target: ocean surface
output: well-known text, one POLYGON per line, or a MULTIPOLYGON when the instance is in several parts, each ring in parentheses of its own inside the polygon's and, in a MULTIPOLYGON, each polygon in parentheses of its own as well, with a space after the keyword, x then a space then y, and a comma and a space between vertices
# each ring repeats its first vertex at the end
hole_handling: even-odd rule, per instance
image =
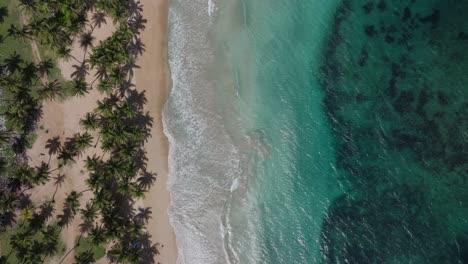
POLYGON ((236 263, 396 263, 468 263, 468 24, 468 0, 213 0, 172 0, 170 10, 169 56, 173 85, 164 113, 165 130, 170 142, 170 176, 168 187, 171 193, 170 218, 175 230, 179 252, 178 262, 185 264, 236 263))

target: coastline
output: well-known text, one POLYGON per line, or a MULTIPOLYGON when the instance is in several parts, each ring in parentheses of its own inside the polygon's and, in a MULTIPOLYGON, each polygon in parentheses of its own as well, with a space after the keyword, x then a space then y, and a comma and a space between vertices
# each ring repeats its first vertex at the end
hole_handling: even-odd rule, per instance
POLYGON ((176 263, 177 255, 177 249, 175 236, 173 228, 169 221, 168 210, 170 202, 170 195, 167 188, 168 168, 168 140, 163 131, 162 114, 169 92, 170 79, 169 72, 167 44, 168 26, 168 17, 169 5, 168 0, 141 0, 143 7, 143 16, 147 20, 146 27, 141 34, 141 38, 146 50, 136 63, 141 67, 135 71, 136 82, 136 86, 140 91, 144 91, 147 99, 146 109, 154 119, 150 138, 146 144, 146 148, 148 160, 148 170, 153 171, 157 173, 156 180, 154 184, 143 202, 146 207, 151 207, 152 215, 147 227, 152 237, 153 243, 159 243, 159 254, 156 258, 156 262, 167 263, 176 263))

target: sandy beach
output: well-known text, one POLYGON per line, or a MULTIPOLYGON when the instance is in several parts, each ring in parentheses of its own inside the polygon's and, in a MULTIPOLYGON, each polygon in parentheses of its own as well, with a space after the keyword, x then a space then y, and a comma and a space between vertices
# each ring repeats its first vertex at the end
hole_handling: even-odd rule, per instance
POLYGON ((139 59, 137 63, 140 67, 136 71, 136 86, 138 90, 145 92, 148 101, 146 107, 154 119, 152 131, 152 136, 148 141, 146 147, 148 162, 148 170, 157 172, 157 180, 147 195, 143 205, 152 208, 153 215, 148 225, 148 229, 152 236, 154 242, 160 243, 160 254, 157 258, 157 261, 166 264, 176 263, 177 253, 176 241, 173 229, 169 221, 167 211, 170 201, 170 197, 167 188, 168 166, 168 143, 163 131, 162 116, 162 111, 168 95, 170 83, 167 53, 168 7, 168 0, 142 0, 143 8, 143 16, 147 21, 145 30, 142 32, 141 37, 146 49, 145 53, 139 59))
MULTIPOLYGON (((177 253, 174 233, 169 221, 167 213, 170 197, 166 187, 168 172, 168 144, 162 128, 162 111, 168 94, 169 84, 169 73, 167 59, 167 32, 168 0, 142 0, 144 18, 148 21, 141 37, 146 49, 145 53, 137 61, 138 67, 134 80, 139 91, 144 91, 147 99, 146 109, 154 119, 152 134, 145 146, 148 160, 148 170, 157 173, 157 180, 151 189, 146 195, 146 200, 138 202, 136 206, 151 207, 152 215, 147 227, 153 243, 158 243, 159 255, 156 256, 155 263, 171 264, 176 262, 177 253)), ((91 112, 96 106, 96 101, 103 96, 94 88, 86 96, 70 98, 62 102, 58 101, 46 101, 43 106, 43 116, 37 132, 37 139, 32 149, 28 151, 31 165, 36 165, 49 160, 51 168, 57 168, 56 158, 50 158, 48 151, 45 147, 49 138, 58 137, 62 141, 76 133, 84 132, 78 122, 87 112, 91 112)), ((56 214, 61 212, 65 196, 73 190, 79 192, 87 189, 85 181, 88 175, 83 170, 84 158, 101 152, 99 148, 90 148, 74 165, 64 167, 59 171, 66 176, 65 181, 57 190, 55 197, 57 203, 56 214)), ((80 235, 79 228, 81 221, 78 216, 63 232, 63 239, 67 251, 74 247, 75 239, 80 235)), ((36 204, 50 199, 56 189, 53 179, 45 185, 33 190, 30 197, 36 204)), ((94 31, 95 44, 111 35, 115 27, 109 18, 106 24, 94 31)), ((76 61, 58 61, 64 79, 70 79, 75 67, 76 61)), ((82 58, 84 52, 75 40, 71 54, 77 58, 82 58)), ((83 206, 91 198, 92 192, 84 192, 80 201, 83 206)), ((86 82, 92 83, 95 73, 91 70, 86 82)), ((63 263, 73 263, 73 254, 69 254, 63 263)), ((51 263, 58 263, 60 256, 47 261, 51 263)), ((105 257, 97 263, 109 263, 105 257)))

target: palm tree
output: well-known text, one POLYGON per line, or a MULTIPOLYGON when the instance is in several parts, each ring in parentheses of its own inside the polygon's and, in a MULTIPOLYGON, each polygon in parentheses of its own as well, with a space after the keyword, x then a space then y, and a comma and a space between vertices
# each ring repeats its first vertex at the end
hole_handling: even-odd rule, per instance
POLYGON ((6 69, 11 73, 13 73, 18 70, 20 69, 20 65, 25 62, 24 61, 19 54, 15 53, 17 52, 15 51, 4 60, 6 69))
POLYGON ((59 58, 63 59, 68 62, 70 59, 74 59, 76 62, 81 63, 81 62, 74 57, 71 53, 72 49, 67 46, 68 45, 62 44, 56 49, 56 53, 59 58))
POLYGON ((105 100, 98 100, 97 103, 98 107, 97 105, 96 111, 103 116, 108 116, 112 114, 113 107, 117 104, 111 100, 107 99, 103 99, 105 100))
POLYGON ((83 119, 80 120, 80 124, 84 129, 88 131, 91 130, 95 130, 97 129, 99 125, 99 121, 98 116, 96 113, 92 112, 88 112, 83 119))
POLYGON ((90 264, 95 263, 93 252, 90 248, 89 250, 82 252, 79 253, 75 255, 75 260, 74 264, 90 264))
POLYGON ((61 83, 57 80, 53 80, 55 81, 44 83, 39 91, 40 95, 42 99, 54 100, 56 98, 60 98, 60 99, 64 98, 64 91, 60 84, 61 83))
POLYGON ((80 153, 84 151, 87 148, 92 146, 93 137, 87 132, 86 132, 82 134, 76 134, 74 137, 74 147, 75 147, 77 152, 80 153))
POLYGON ((110 73, 109 75, 108 82, 114 87, 120 87, 124 82, 126 80, 127 74, 121 67, 115 67, 113 68, 112 68, 110 73))
POLYGON ((34 209, 32 206, 27 206, 27 207, 22 209, 20 213, 20 218, 24 220, 28 220, 32 218, 33 217, 34 209))
POLYGON ((35 13, 37 11, 38 7, 38 2, 35 0, 19 0, 20 4, 20 6, 23 10, 28 12, 31 13, 35 13))
POLYGON ((75 80, 71 82, 73 84, 71 88, 70 89, 73 96, 76 96, 81 97, 88 93, 89 92, 89 88, 85 80, 75 80))
POLYGON ((128 15, 127 6, 128 8, 128 1, 122 0, 109 0, 105 1, 101 1, 97 2, 96 7, 99 10, 101 10, 110 16, 111 16, 114 21, 120 21, 124 22, 128 15))
POLYGON ((25 164, 19 164, 15 169, 13 173, 13 178, 18 180, 22 185, 25 185, 33 181, 34 175, 34 169, 25 164))
POLYGON ((65 199, 64 207, 68 208, 74 214, 76 214, 76 211, 80 205, 79 199, 81 196, 82 195, 76 192, 77 191, 73 191, 67 195, 65 199))
POLYGON ((125 245, 124 246, 122 242, 117 242, 117 243, 113 245, 111 249, 107 254, 109 260, 113 263, 136 263, 138 259, 134 259, 134 256, 131 251, 129 245, 125 245))
POLYGON ((94 203, 90 202, 86 203, 86 204, 84 209, 81 209, 81 216, 83 221, 88 222, 94 222, 95 218, 97 217, 98 209, 94 203))
MULTIPOLYGON (((60 233, 60 229, 55 225, 47 225, 46 228, 41 230, 42 236, 41 243, 42 241, 42 253, 44 254, 44 258, 48 256, 52 256, 56 254, 58 251, 58 245, 60 233)), ((42 263, 44 260, 43 258, 42 263)))
POLYGON ((100 93, 106 93, 108 94, 112 92, 113 86, 111 82, 109 77, 108 77, 104 79, 103 79, 98 83, 97 88, 100 93))
POLYGON ((38 71, 41 77, 45 77, 45 76, 49 75, 54 66, 54 65, 51 59, 46 59, 48 60, 42 61, 37 65, 38 71))
POLYGON ((6 7, 0 7, 0 24, 4 22, 5 17, 8 17, 8 8, 6 7))
POLYGON ((105 242, 106 242, 107 238, 106 230, 104 229, 102 225, 98 225, 100 226, 94 226, 90 231, 88 237, 93 244, 97 246, 105 242))
POLYGON ((103 163, 102 159, 95 154, 91 157, 87 156, 85 163, 85 168, 89 171, 93 171, 97 170, 98 166, 102 165, 103 163))
POLYGON ((94 67, 96 68, 96 72, 95 77, 96 77, 91 84, 92 87, 96 81, 99 80, 104 80, 108 78, 108 75, 106 67, 94 67))
POLYGON ((47 163, 43 162, 42 162, 40 166, 36 167, 34 177, 32 177, 32 181, 31 182, 33 185, 44 184, 49 180, 50 176, 49 166, 47 163))
POLYGON ((30 84, 34 83, 34 81, 38 79, 37 73, 37 69, 35 64, 31 62, 32 63, 28 63, 23 67, 21 68, 22 80, 28 84, 30 84))
POLYGON ((127 195, 133 198, 138 199, 143 199, 145 196, 145 190, 138 185, 139 184, 132 183, 128 185, 130 186, 130 191, 127 195))

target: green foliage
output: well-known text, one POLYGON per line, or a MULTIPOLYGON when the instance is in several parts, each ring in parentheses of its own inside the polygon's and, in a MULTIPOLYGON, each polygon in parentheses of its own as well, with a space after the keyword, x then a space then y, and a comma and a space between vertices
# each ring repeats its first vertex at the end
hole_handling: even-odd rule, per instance
POLYGON ((131 61, 131 56, 128 48, 130 41, 132 37, 132 33, 130 29, 125 25, 121 25, 117 31, 113 35, 102 42, 95 48, 93 49, 93 53, 90 57, 90 63, 93 68, 104 69, 109 72, 114 68, 131 61))
POLYGON ((98 133, 97 143, 109 157, 95 156, 85 158, 85 166, 89 176, 86 182, 91 189, 79 192, 72 190, 63 201, 63 211, 54 217, 55 195, 65 176, 60 173, 51 175, 64 165, 72 163, 94 144, 94 139, 88 132, 78 133, 66 139, 62 145, 59 137, 50 139, 45 146, 49 151, 49 160, 55 155, 61 166, 51 171, 47 162, 35 167, 30 167, 22 160, 16 163, 11 160, 0 162, 0 168, 5 168, 8 189, 4 188, 0 194, 0 213, 2 217, 9 216, 9 222, 2 221, 0 227, 10 226, 17 218, 16 211, 20 206, 20 200, 28 189, 45 183, 51 178, 55 179, 55 191, 47 205, 50 209, 47 214, 41 213, 31 205, 21 207, 21 216, 27 221, 26 230, 18 227, 18 232, 7 239, 14 244, 12 254, 25 263, 33 262, 32 255, 42 257, 58 253, 54 238, 60 230, 74 221, 76 215, 81 215, 80 231, 87 235, 80 240, 75 251, 75 263, 91 263, 105 255, 104 245, 111 244, 112 248, 107 255, 112 262, 147 263, 146 258, 158 253, 156 247, 152 244, 144 226, 147 217, 135 214, 134 201, 143 197, 154 180, 153 174, 146 171, 146 159, 143 147, 153 121, 143 110, 144 94, 136 92, 131 84, 136 58, 143 50, 143 44, 138 47, 139 52, 132 51, 132 46, 138 42, 138 29, 128 21, 129 17, 141 17, 139 6, 132 1, 97 0, 95 8, 101 11, 92 16, 91 32, 84 32, 88 11, 94 10, 93 1, 81 0, 21 0, 21 6, 28 15, 30 21, 25 27, 15 23, 7 28, 9 40, 33 41, 52 47, 56 53, 52 56, 77 61, 76 72, 72 75, 73 81, 61 83, 59 78, 46 81, 54 69, 52 60, 46 60, 36 65, 27 61, 29 57, 17 52, 5 58, 1 65, 0 84, 3 88, 3 99, 0 113, 6 118, 8 128, 15 133, 0 138, 4 142, 15 141, 11 148, 20 156, 31 143, 32 133, 41 114, 41 101, 60 99, 68 95, 85 96, 93 87, 94 81, 90 86, 85 80, 90 66, 98 72, 96 81, 98 89, 105 93, 105 98, 99 101, 95 112, 87 114, 79 123, 84 129, 98 133), (94 48, 93 28, 105 22, 104 12, 120 24, 115 33, 94 48), (70 41, 77 36, 83 49, 91 54, 89 60, 84 57, 81 62, 71 55, 70 41), (82 194, 86 191, 93 191, 93 197, 82 206, 82 194), (59 220, 53 229, 43 225, 50 217, 59 220), (33 239, 37 233, 41 237, 33 239))
POLYGON ((105 256, 105 248, 101 245, 95 245, 91 240, 89 237, 83 237, 80 239, 77 237, 75 240, 75 244, 79 245, 78 246, 74 251, 75 255, 75 259, 78 256, 82 255, 82 258, 84 258, 83 254, 86 254, 86 252, 91 252, 92 258, 96 261, 100 259, 105 256))
POLYGON ((26 220, 24 221, 20 221, 15 227, 0 235, 0 247, 2 250, 2 257, 7 258, 9 263, 13 264, 18 263, 38 263, 38 261, 48 256, 55 256, 64 252, 65 246, 60 237, 60 228, 54 223, 41 225, 38 227, 32 224, 31 220, 26 220))
POLYGON ((88 1, 78 0, 56 1, 49 0, 43 1, 20 0, 20 4, 30 17, 30 22, 22 29, 26 34, 27 37, 40 39, 41 43, 49 45, 57 49, 64 46, 69 46, 71 43, 71 37, 82 31, 86 22, 86 13, 90 6, 88 1))
MULTIPOLYGON (((0 8, 2 8, 3 12, 7 11, 8 15, 2 17, 4 23, 0 23, 0 61, 2 61, 11 54, 15 53, 19 54, 23 58, 32 58, 32 53, 31 49, 30 44, 8 36, 8 29, 12 26, 19 28, 21 27, 20 20, 21 15, 19 9, 15 0, 3 0, 0 4, 0 8)), ((0 9, 0 17, 2 13, 0 9)))
POLYGON ((98 0, 95 7, 102 11, 108 15, 115 21, 119 21, 124 19, 127 18, 129 12, 128 11, 128 1, 124 0, 98 0))

